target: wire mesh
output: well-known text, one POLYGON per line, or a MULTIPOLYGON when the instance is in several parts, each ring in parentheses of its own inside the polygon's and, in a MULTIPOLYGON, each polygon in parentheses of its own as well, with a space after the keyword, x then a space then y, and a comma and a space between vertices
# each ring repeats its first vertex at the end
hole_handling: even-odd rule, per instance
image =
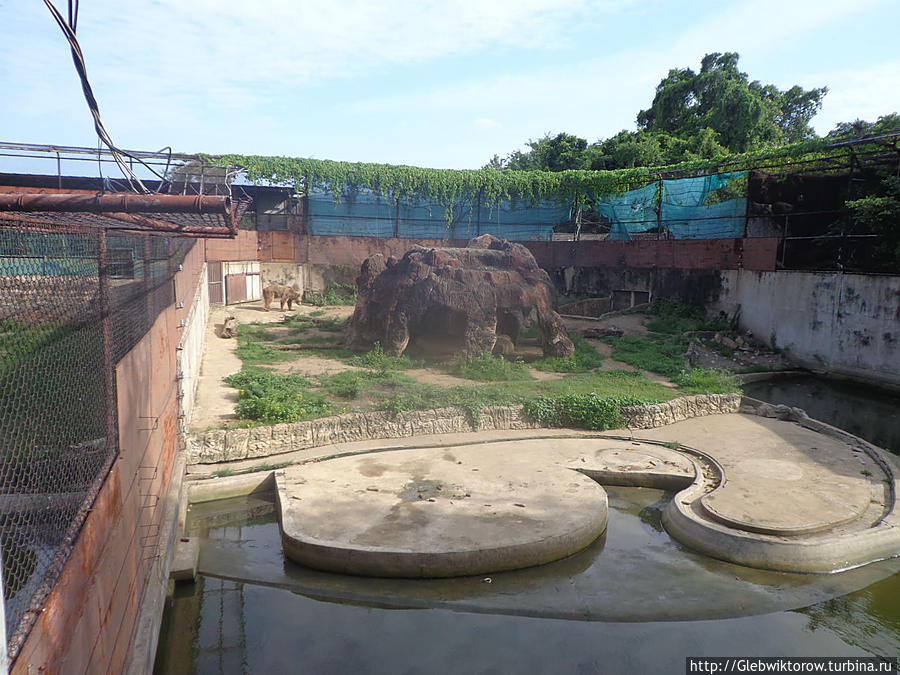
POLYGON ((118 449, 114 368, 116 363, 143 337, 161 311, 174 302, 173 274, 194 241, 146 234, 107 233, 98 229, 39 230, 0 225, 0 549, 2 553, 5 610, 10 658, 15 656, 61 570, 79 530, 118 449))

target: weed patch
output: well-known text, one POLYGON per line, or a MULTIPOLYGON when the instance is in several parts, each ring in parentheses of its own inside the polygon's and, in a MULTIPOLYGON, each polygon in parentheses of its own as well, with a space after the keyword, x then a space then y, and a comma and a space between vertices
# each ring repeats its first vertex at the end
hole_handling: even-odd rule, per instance
POLYGON ((687 341, 681 336, 661 334, 651 334, 646 337, 633 336, 611 337, 602 338, 611 345, 613 358, 640 369, 661 374, 668 377, 673 377, 684 369, 684 359, 683 355, 687 347, 687 341))
POLYGON ((623 425, 622 407, 626 405, 637 405, 649 402, 633 396, 618 396, 602 397, 595 393, 587 394, 569 394, 558 398, 540 397, 525 402, 524 406, 527 414, 544 426, 559 427, 576 427, 594 430, 616 428, 623 425))
POLYGON ((337 283, 329 285, 324 292, 308 292, 304 294, 304 302, 317 306, 355 305, 357 298, 357 290, 354 285, 337 283))
POLYGON ((224 380, 239 391, 239 401, 235 411, 239 417, 268 424, 298 421, 334 414, 338 411, 323 393, 310 391, 313 382, 301 375, 280 375, 261 368, 246 368, 224 380))
POLYGON ((536 369, 547 372, 574 373, 586 372, 598 367, 602 364, 603 358, 590 343, 578 335, 570 336, 576 349, 570 358, 546 357, 530 364, 536 369))
POLYGON ((684 371, 673 377, 673 381, 682 392, 692 394, 739 393, 741 389, 734 374, 728 370, 705 368, 697 368, 684 371))
POLYGON ((447 372, 461 378, 489 382, 494 382, 532 379, 524 362, 520 361, 509 362, 501 356, 495 356, 486 352, 476 356, 466 356, 455 361, 445 368, 447 372))
POLYGON ((415 360, 403 355, 396 357, 388 355, 381 346, 380 342, 376 342, 372 350, 363 354, 357 354, 345 359, 345 363, 353 366, 371 369, 382 372, 393 370, 404 370, 422 367, 422 362, 415 360))

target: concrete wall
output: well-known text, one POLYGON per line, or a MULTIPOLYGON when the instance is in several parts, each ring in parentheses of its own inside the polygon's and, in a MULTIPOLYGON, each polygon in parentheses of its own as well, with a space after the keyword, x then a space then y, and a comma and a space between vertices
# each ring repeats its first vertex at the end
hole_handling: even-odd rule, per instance
POLYGON ((263 288, 273 284, 291 286, 295 284, 300 288, 301 296, 305 288, 304 273, 304 266, 294 263, 268 262, 262 262, 260 268, 263 288))
POLYGON ((792 360, 811 368, 900 385, 900 276, 846 274, 827 272, 754 272, 743 270, 726 270, 721 272, 721 292, 715 307, 730 314, 740 309, 740 326, 753 332, 756 338, 785 350, 792 360))
MULTIPOLYGON (((197 283, 192 302, 184 301, 188 310, 180 344, 177 350, 177 371, 180 376, 179 385, 179 394, 183 418, 181 428, 185 432, 192 417, 199 378, 203 352, 205 332, 210 310, 208 283, 197 283)), ((200 279, 206 279, 206 266, 204 262, 201 266, 200 279)))

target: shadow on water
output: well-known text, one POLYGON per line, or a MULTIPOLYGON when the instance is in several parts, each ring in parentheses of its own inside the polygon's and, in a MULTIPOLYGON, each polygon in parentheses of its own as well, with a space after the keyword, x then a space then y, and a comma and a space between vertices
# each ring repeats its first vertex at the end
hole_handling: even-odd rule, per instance
POLYGON ((502 673, 681 671, 687 655, 796 655, 895 654, 900 640, 900 560, 886 561, 835 575, 806 575, 765 572, 718 561, 691 552, 670 539, 661 526, 659 515, 669 496, 661 491, 637 488, 609 488, 610 520, 607 534, 584 551, 549 565, 479 577, 432 580, 373 579, 331 574, 303 568, 284 558, 271 500, 250 498, 191 507, 189 533, 201 538, 200 576, 196 584, 180 586, 165 619, 156 672, 267 672, 362 673, 471 672, 502 673))

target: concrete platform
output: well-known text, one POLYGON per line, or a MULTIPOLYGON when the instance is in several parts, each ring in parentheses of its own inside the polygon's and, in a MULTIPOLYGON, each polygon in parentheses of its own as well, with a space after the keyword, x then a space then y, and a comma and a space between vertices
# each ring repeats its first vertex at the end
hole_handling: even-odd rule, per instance
POLYGON ((564 557, 588 545, 604 531, 607 517, 606 498, 600 484, 657 487, 677 493, 663 511, 663 523, 672 537, 704 554, 745 565, 781 571, 825 572, 843 569, 900 554, 900 519, 896 507, 896 483, 892 461, 867 443, 814 421, 800 424, 739 413, 691 419, 630 437, 627 432, 495 441, 382 451, 294 466, 275 473, 283 544, 287 557, 314 568, 374 576, 426 577, 478 574, 533 565, 564 557))
POLYGON ((396 451, 337 459, 309 466, 292 467, 275 475, 284 550, 292 560, 314 568, 369 576, 432 577, 471 575, 536 565, 562 558, 583 549, 603 533, 607 520, 607 495, 596 482, 578 472, 544 463, 538 454, 519 455, 515 446, 485 449, 479 445, 430 450, 396 451))

